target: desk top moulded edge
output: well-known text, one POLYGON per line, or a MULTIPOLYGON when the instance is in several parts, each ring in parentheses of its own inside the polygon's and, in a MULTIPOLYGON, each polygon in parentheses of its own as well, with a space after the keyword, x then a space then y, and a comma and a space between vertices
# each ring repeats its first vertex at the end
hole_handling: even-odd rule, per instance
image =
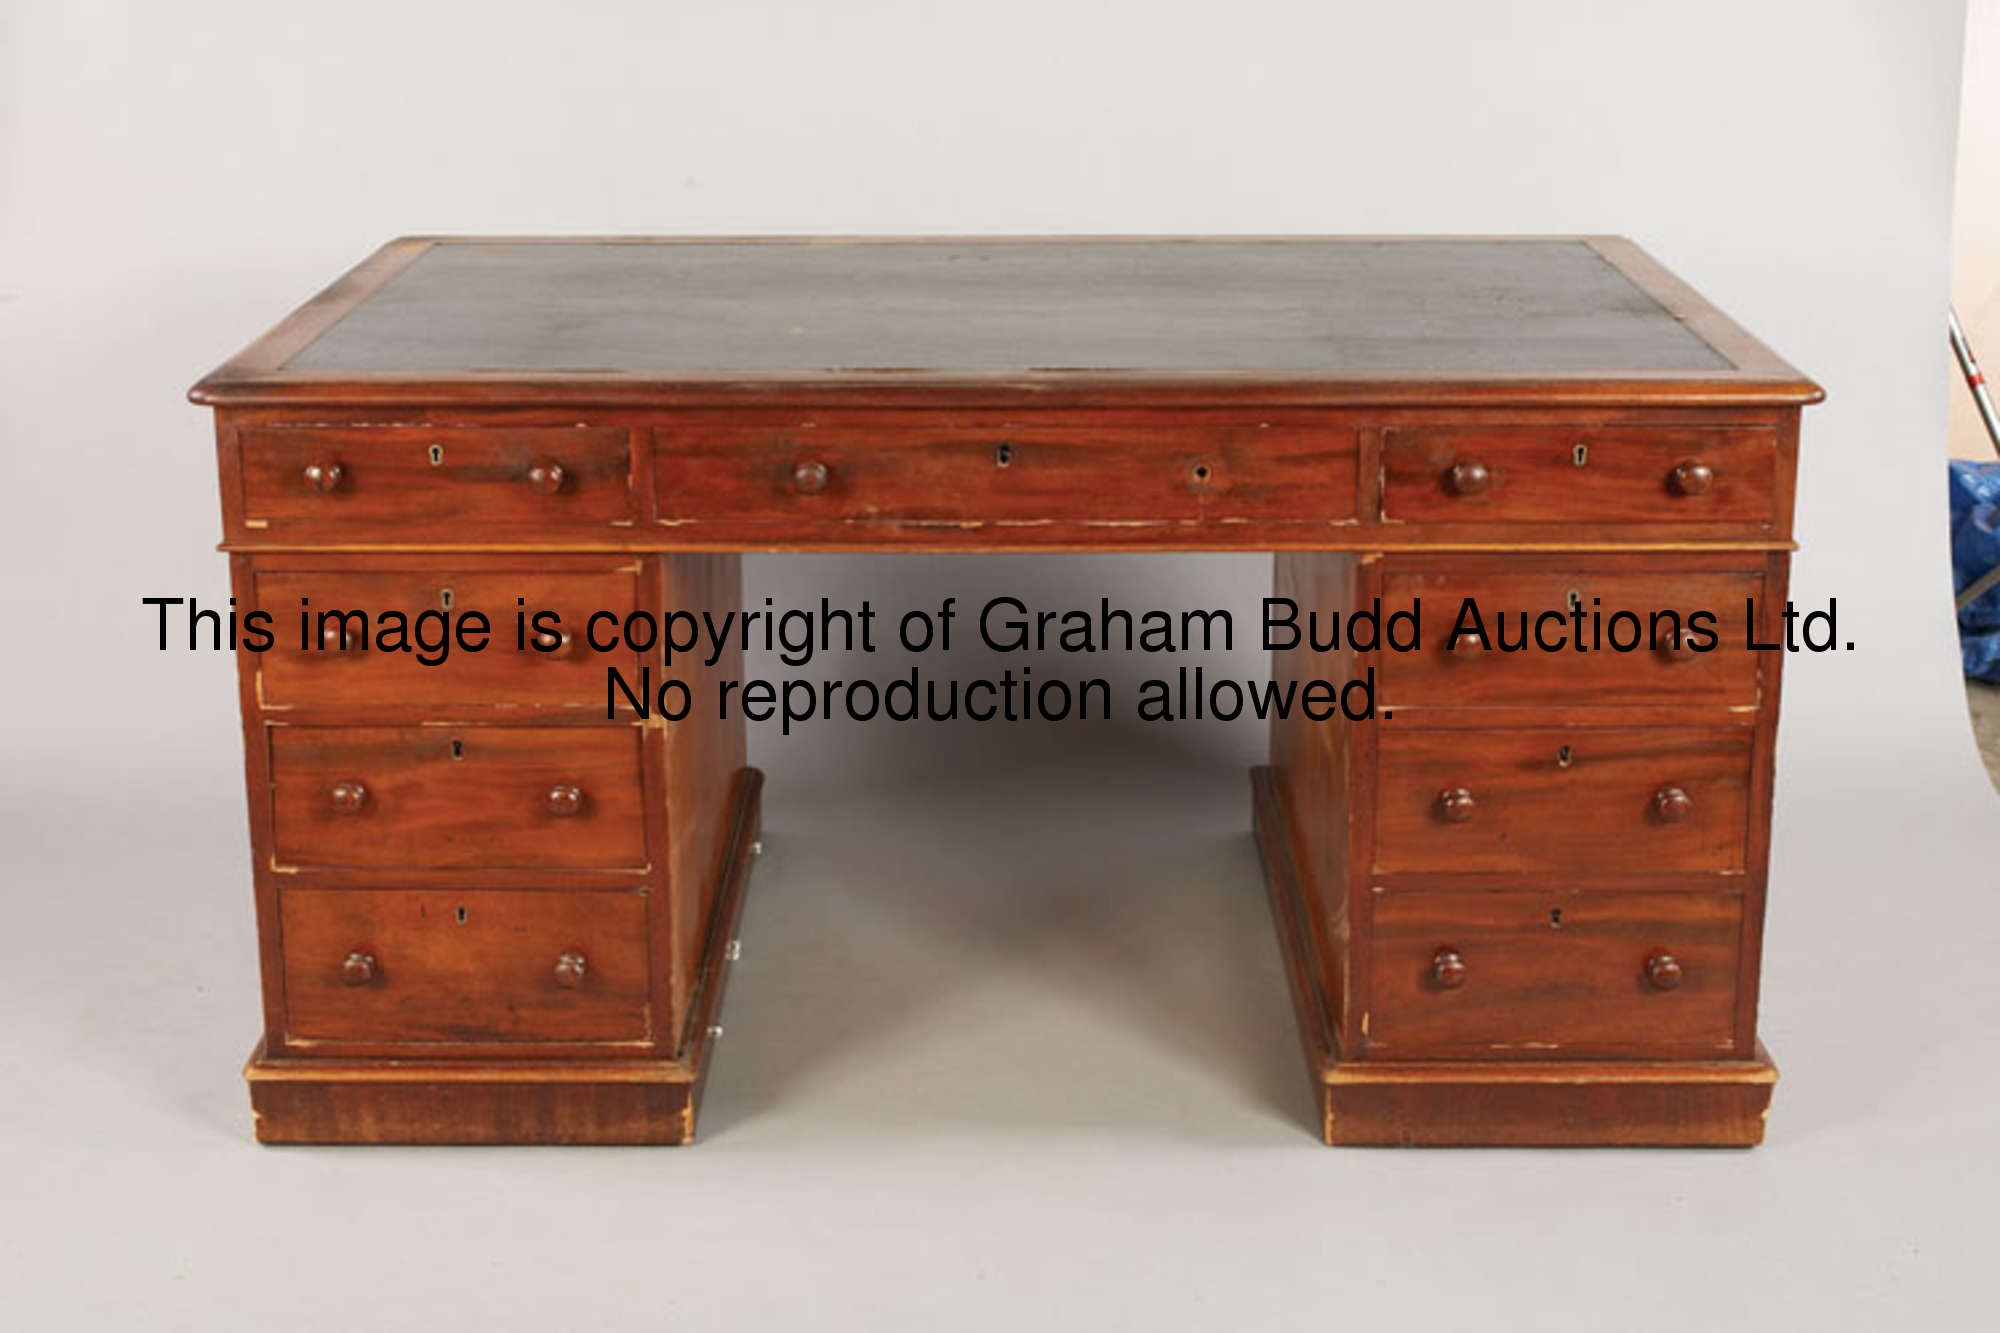
POLYGON ((1574 406, 1795 407, 1821 401, 1823 390, 1626 238, 1615 236, 1454 237, 1180 236, 1001 237, 845 236, 619 237, 408 236, 388 242, 192 387, 191 402, 214 407, 613 407, 668 408, 774 406, 1074 408, 1095 406, 1442 407, 1574 406), (324 373, 287 369, 290 361, 434 247, 459 244, 730 245, 1015 244, 1146 242, 1296 244, 1335 242, 1582 242, 1730 364, 1730 369, 1527 373, 1367 373, 1055 369, 972 372, 919 369, 741 372, 492 371, 324 373))

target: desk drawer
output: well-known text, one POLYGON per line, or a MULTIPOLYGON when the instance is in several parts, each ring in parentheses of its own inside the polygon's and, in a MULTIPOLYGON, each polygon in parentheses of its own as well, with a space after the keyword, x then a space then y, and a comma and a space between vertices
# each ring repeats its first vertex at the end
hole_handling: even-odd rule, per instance
POLYGON ((1497 892, 1375 894, 1367 1034, 1370 1051, 1386 1056, 1494 1057, 1613 1054, 1724 1055, 1735 1050, 1735 1014, 1742 901, 1730 894, 1497 892))
POLYGON ((657 511, 661 522, 700 531, 705 526, 900 524, 948 529, 983 526, 1183 524, 1246 518, 1351 523, 1356 511, 1355 430, 1314 418, 1276 414, 1218 417, 1206 413, 1117 415, 1101 421, 944 417, 882 413, 748 425, 696 423, 655 433, 657 511))
MULTIPOLYGON (((450 567, 386 572, 326 571, 260 571, 254 576, 256 604, 273 615, 278 640, 258 660, 262 702, 266 707, 329 706, 450 706, 603 708, 606 696, 605 668, 614 666, 635 680, 640 659, 632 652, 600 654, 588 650, 584 634, 587 618, 599 611, 613 612, 621 621, 639 605, 636 566, 594 572, 554 574, 529 570, 468 572, 450 567), (444 612, 454 626, 465 612, 483 613, 491 627, 484 650, 471 654, 454 645, 438 665, 423 665, 412 633, 409 651, 396 651, 355 635, 330 634, 303 650, 298 615, 305 598, 312 612, 364 611, 373 627, 383 612, 399 611, 413 623, 422 612, 444 612), (554 651, 515 648, 517 600, 525 598, 528 608, 558 612, 565 633, 550 641, 554 651)), ((436 643, 434 617, 428 641, 436 643)))
POLYGON ((637 1041, 648 1037, 645 897, 641 894, 288 889, 281 895, 281 931, 288 1035, 294 1040, 352 1042, 637 1041))
POLYGON ((487 542, 547 535, 594 535, 634 525, 635 516, 628 431, 620 429, 557 427, 398 427, 247 428, 240 432, 244 523, 251 537, 328 542, 360 538, 391 540, 415 536, 426 542, 487 542))
POLYGON ((638 727, 355 727, 270 727, 274 851, 278 864, 292 867, 515 868, 637 869, 647 864, 638 727))
POLYGON ((1645 706, 1749 708, 1759 701, 1759 654, 1747 650, 1746 600, 1756 597, 1761 615, 1765 586, 1763 574, 1626 567, 1514 570, 1499 562, 1490 566, 1413 570, 1387 566, 1381 580, 1384 612, 1406 611, 1421 599, 1423 635, 1419 652, 1381 654, 1379 699, 1385 707, 1551 706, 1563 708, 1645 706), (1608 645, 1577 653, 1568 608, 1573 595, 1586 608, 1585 636, 1592 634, 1591 611, 1608 621, 1620 610, 1639 616, 1638 648, 1621 652, 1608 645), (1660 651, 1649 646, 1652 615, 1670 609, 1685 619, 1700 610, 1712 614, 1715 643, 1708 652, 1672 649, 1670 635, 1660 651), (1566 636, 1562 651, 1504 650, 1518 642, 1524 613, 1529 633, 1542 613, 1559 613, 1565 619, 1551 623, 1550 643, 1557 628, 1566 636), (1445 648, 1467 598, 1473 599, 1488 633, 1488 649, 1463 636, 1456 651, 1445 648))
POLYGON ((1388 522, 1444 524, 1705 524, 1752 530, 1770 529, 1777 521, 1779 456, 1776 430, 1764 427, 1555 428, 1557 427, 1394 428, 1384 437, 1382 516, 1388 522))
POLYGON ((1565 874, 1742 870, 1745 864, 1752 740, 1750 728, 1682 729, 1590 728, 1413 730, 1390 723, 1380 733, 1375 864, 1383 872, 1426 871, 1544 872, 1565 874))

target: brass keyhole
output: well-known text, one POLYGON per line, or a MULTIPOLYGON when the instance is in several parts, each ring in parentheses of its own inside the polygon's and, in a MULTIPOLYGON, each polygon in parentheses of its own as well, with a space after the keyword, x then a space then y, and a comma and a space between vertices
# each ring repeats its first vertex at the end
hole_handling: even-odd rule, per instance
POLYGON ((1013 452, 1011 443, 1003 442, 996 447, 994 454, 995 465, 999 468, 1005 468, 1009 466, 1012 460, 1013 452))
POLYGON ((455 911, 455 919, 456 923, 462 925, 467 923, 468 917, 468 913, 466 907, 462 906, 458 906, 455 911))
POLYGON ((464 742, 460 739, 455 738, 450 741, 450 755, 453 760, 462 760, 465 752, 464 742))
POLYGON ((1552 929, 1560 929, 1562 926, 1562 908, 1551 908, 1549 924, 1552 929))
POLYGON ((1557 751, 1556 761, 1559 768, 1568 768, 1573 762, 1572 747, 1563 744, 1557 751))
POLYGON ((1205 486, 1210 482, 1212 473, 1210 466, 1204 463, 1196 465, 1192 471, 1192 476, 1196 485, 1205 486))
POLYGON ((1566 591, 1564 595, 1566 605, 1569 610, 1573 611, 1580 610, 1582 603, 1582 596, 1580 590, 1572 588, 1566 591))
POLYGON ((1588 446, 1580 443, 1573 446, 1572 457, 1573 465, 1578 468, 1586 467, 1588 456, 1588 446))
POLYGON ((454 594, 452 588, 440 588, 439 598, 442 609, 448 611, 452 609, 454 601, 454 594))
POLYGON ((437 444, 431 444, 428 449, 427 454, 429 462, 432 466, 438 466, 443 463, 444 453, 442 446, 437 444))

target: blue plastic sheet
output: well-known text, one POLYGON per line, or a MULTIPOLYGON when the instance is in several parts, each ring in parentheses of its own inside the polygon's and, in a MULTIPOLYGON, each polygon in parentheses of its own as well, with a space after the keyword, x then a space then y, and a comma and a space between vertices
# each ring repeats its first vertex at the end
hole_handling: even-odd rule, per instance
MULTIPOLYGON (((2000 462, 1949 461, 1949 494, 1954 588, 1959 592, 2000 566, 2000 462)), ((2000 684, 2000 586, 1992 587, 1958 612, 1958 618, 1964 673, 1969 677, 2000 684)))

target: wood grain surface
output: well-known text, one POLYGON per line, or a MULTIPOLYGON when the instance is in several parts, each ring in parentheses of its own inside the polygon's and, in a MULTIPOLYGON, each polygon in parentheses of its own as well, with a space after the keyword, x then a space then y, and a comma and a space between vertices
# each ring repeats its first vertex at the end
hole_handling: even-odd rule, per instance
POLYGON ((466 871, 528 867, 642 868, 648 863, 640 770, 641 729, 629 726, 551 728, 490 726, 330 727, 286 725, 270 728, 274 844, 277 863, 290 867, 434 867, 466 871), (343 787, 359 794, 341 800, 343 787))

